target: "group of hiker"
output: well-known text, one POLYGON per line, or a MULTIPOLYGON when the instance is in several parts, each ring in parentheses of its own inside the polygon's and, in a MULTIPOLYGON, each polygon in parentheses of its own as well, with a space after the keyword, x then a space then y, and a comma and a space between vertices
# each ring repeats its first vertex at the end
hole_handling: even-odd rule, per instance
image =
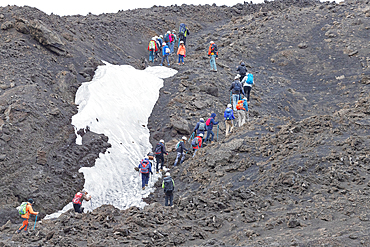
POLYGON ((149 63, 154 63, 157 59, 161 57, 161 61, 160 66, 163 66, 163 62, 167 62, 168 67, 169 65, 170 67, 169 56, 175 54, 175 45, 177 41, 178 43, 177 53, 178 57, 178 65, 184 64, 184 57, 186 57, 186 37, 191 34, 189 30, 184 23, 181 23, 177 35, 176 34, 176 30, 168 31, 163 35, 155 36, 150 40, 148 45, 149 57, 149 63))

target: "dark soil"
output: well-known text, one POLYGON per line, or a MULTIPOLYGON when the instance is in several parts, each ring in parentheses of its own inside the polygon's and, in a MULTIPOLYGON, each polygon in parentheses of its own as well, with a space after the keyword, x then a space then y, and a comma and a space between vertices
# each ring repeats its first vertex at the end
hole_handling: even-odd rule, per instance
MULTIPOLYGON (((2 72, 0 76, 1 126, 0 181, 0 246, 285 246, 370 246, 369 233, 370 98, 370 56, 369 51, 370 7, 367 1, 346 1, 340 4, 314 1, 281 1, 253 5, 246 3, 228 7, 186 5, 124 11, 113 14, 62 17, 45 14, 34 8, 9 6, 0 9, 0 60, 2 72), (151 37, 177 28, 180 22, 186 22, 192 34, 188 38, 185 65, 177 66, 175 55, 171 57, 171 66, 180 72, 166 80, 149 121, 152 145, 163 138, 171 150, 182 135, 189 136, 200 117, 207 118, 214 111, 220 121, 217 142, 201 149, 193 159, 190 154, 184 163, 170 172, 176 183, 174 207, 165 207, 161 181, 157 181, 158 190, 145 199, 150 204, 143 209, 131 208, 123 211, 107 205, 80 216, 70 210, 55 220, 43 220, 33 232, 15 235, 20 220, 15 207, 31 196, 36 202, 35 209, 41 212, 41 218, 64 207, 76 191, 83 186, 83 175, 78 173, 80 167, 93 165, 100 152, 104 153, 110 146, 108 138, 85 129, 79 132, 83 137, 83 146, 76 145, 74 130, 70 122, 77 109, 73 102, 76 90, 82 82, 91 80, 98 65, 105 61, 115 64, 129 64, 141 69, 146 66, 147 44, 151 37), (251 120, 225 138, 225 126, 222 117, 230 96, 229 89, 240 61, 245 61, 256 82, 251 94, 250 111, 251 120), (207 50, 211 39, 219 46, 218 73, 211 72, 207 50)), ((176 152, 171 152, 167 164, 172 168, 176 152)))

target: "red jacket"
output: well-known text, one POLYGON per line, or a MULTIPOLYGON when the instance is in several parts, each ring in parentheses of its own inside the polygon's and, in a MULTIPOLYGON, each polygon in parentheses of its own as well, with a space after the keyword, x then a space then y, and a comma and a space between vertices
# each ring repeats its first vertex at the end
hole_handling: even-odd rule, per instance
POLYGON ((202 145, 202 138, 199 136, 198 136, 194 138, 198 138, 198 146, 192 148, 195 149, 199 149, 202 145))

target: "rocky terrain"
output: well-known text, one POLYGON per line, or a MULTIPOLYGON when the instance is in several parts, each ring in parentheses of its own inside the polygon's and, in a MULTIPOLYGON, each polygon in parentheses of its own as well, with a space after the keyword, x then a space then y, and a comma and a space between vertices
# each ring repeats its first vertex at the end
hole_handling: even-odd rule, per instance
MULTIPOLYGON (((340 3, 303 1, 277 1, 260 4, 240 4, 230 7, 184 5, 124 11, 113 14, 62 17, 45 14, 33 8, 8 6, 0 9, 1 70, 0 81, 1 171, 0 246, 324 246, 369 246, 369 219, 370 111, 370 57, 369 52, 370 6, 368 2, 351 0, 340 3), (85 129, 78 132, 83 138, 83 146, 77 146, 70 120, 77 109, 73 102, 75 92, 80 84, 91 79, 97 66, 106 61, 115 64, 130 64, 138 68, 146 67, 147 42, 153 36, 178 27, 181 22, 186 22, 191 32, 187 42, 187 54, 184 66, 175 65, 175 58, 171 57, 172 67, 180 71, 177 75, 166 80, 149 121, 152 145, 163 138, 170 150, 182 135, 189 136, 200 117, 207 118, 214 111, 220 121, 230 95, 228 90, 236 72, 236 67, 242 59, 254 75, 256 84, 252 89, 250 107, 251 121, 238 128, 228 138, 224 136, 225 125, 220 122, 217 142, 208 145, 171 172, 176 184, 174 207, 164 207, 164 197, 158 181, 156 192, 145 199, 149 205, 143 209, 133 208, 120 210, 108 205, 81 216, 69 211, 54 220, 38 222, 36 230, 25 234, 14 235, 20 221, 15 208, 31 194, 37 203, 35 207, 43 216, 62 208, 70 200, 73 193, 84 185, 78 170, 81 166, 92 166, 96 157, 110 146, 108 138, 85 129), (209 72, 209 60, 206 54, 211 39, 219 46, 218 73, 209 72)), ((173 163, 176 153, 170 153, 167 165, 173 163)))

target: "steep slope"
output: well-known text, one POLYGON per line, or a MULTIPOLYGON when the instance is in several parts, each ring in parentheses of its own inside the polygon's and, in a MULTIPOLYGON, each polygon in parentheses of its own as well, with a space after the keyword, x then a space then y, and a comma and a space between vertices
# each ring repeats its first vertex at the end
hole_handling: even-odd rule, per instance
MULTIPOLYGON (((224 138, 224 123, 220 122, 219 141, 202 148, 194 159, 188 158, 180 167, 170 170, 176 184, 175 208, 163 208, 163 193, 158 182, 158 191, 145 200, 151 204, 143 210, 136 208, 121 211, 110 206, 104 206, 84 215, 76 215, 70 211, 55 220, 45 221, 28 235, 12 235, 17 226, 9 222, 1 228, 3 245, 31 244, 50 246, 156 246, 205 246, 209 245, 254 246, 312 246, 323 245, 348 246, 369 245, 368 230, 368 207, 369 123, 370 106, 369 97, 369 21, 370 9, 366 1, 350 1, 340 4, 311 1, 277 1, 257 5, 239 4, 231 8, 211 6, 171 6, 120 12, 116 14, 63 17, 45 15, 34 9, 10 7, 1 9, 3 25, 10 20, 19 25, 27 21, 15 21, 17 15, 30 20, 37 17, 63 37, 64 49, 57 45, 52 54, 28 35, 19 33, 20 27, 1 30, 0 35, 8 35, 10 41, 3 45, 3 63, 24 65, 22 74, 13 67, 4 71, 2 79, 8 86, 0 97, 8 100, 2 110, 4 137, 26 142, 27 138, 6 125, 23 128, 40 119, 33 116, 52 109, 50 92, 58 95, 53 104, 67 113, 50 115, 42 126, 65 126, 57 128, 58 134, 43 127, 31 138, 35 143, 18 155, 20 161, 27 161, 43 145, 53 151, 46 152, 48 165, 71 164, 87 165, 80 158, 89 159, 108 148, 106 137, 100 137, 101 142, 79 147, 75 146, 73 132, 68 122, 75 109, 71 101, 76 87, 83 81, 89 79, 100 60, 116 63, 128 63, 140 67, 147 54, 146 42, 152 36, 177 27, 180 22, 186 22, 191 30, 185 66, 172 65, 180 71, 176 76, 166 81, 149 122, 152 143, 164 138, 170 150, 182 135, 190 135, 195 124, 200 117, 207 118, 211 112, 216 112, 219 120, 229 100, 229 88, 239 61, 244 60, 255 77, 256 85, 252 90, 251 121, 235 130, 230 137, 224 138), (17 85, 11 87, 11 79, 25 85, 35 69, 28 69, 31 60, 43 72, 40 80, 32 82, 44 100, 31 108, 22 103, 29 93, 17 85), (13 94, 22 95, 18 103, 31 113, 24 121, 5 123, 10 112, 14 114, 19 112, 8 106, 13 94), (218 73, 210 72, 206 50, 211 39, 219 45, 218 73), (68 143, 62 137, 58 143, 51 143, 47 136, 65 135, 71 133, 68 143), (65 86, 54 79, 70 74, 74 80, 65 86), (60 153, 60 163, 54 162, 53 153, 60 153), (69 143, 67 150, 59 148, 69 143), (29 48, 21 46, 29 41, 29 48)), ((43 204, 38 208, 45 213, 62 206, 63 201, 68 201, 73 191, 82 186, 82 180, 75 184, 52 169, 43 169, 55 178, 54 188, 44 189, 44 186, 13 188, 20 175, 4 175, 11 169, 20 169, 14 159, 21 148, 12 149, 15 143, 9 143, 4 153, 2 177, 8 181, 2 185, 5 201, 1 203, 8 207, 18 203, 32 193, 53 194, 60 190, 59 198, 35 197, 43 204)), ((23 176, 35 176, 40 169, 32 160, 27 163, 35 168, 21 170, 23 176)), ((171 153, 167 164, 173 164, 175 153, 171 153)), ((72 166, 76 170, 65 169, 76 175, 78 167, 72 166)))

